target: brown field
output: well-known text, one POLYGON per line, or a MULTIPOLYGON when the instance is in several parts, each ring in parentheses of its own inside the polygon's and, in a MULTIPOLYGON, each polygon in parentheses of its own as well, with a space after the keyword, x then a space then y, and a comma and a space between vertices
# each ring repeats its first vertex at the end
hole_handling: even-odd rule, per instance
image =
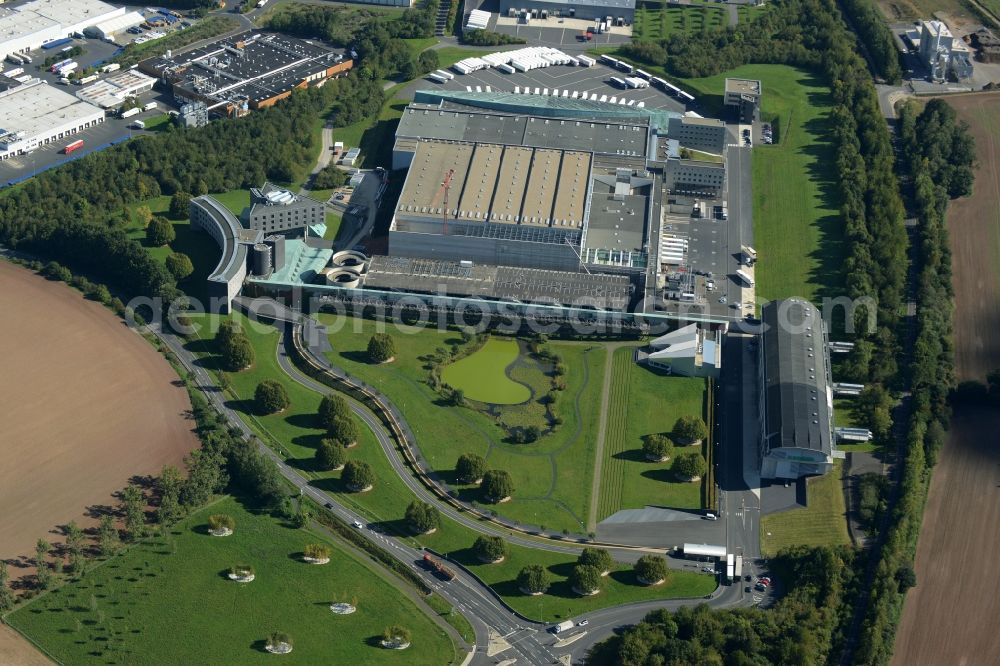
POLYGON ((33 645, 14 630, 4 624, 0 624, 0 664, 7 666, 50 666, 52 662, 35 649, 33 645))
POLYGON ((144 339, 127 328, 103 306, 83 299, 79 293, 62 284, 50 282, 26 270, 0 260, 0 311, 3 315, 0 337, 3 362, 0 403, 0 557, 12 563, 12 579, 28 571, 21 558, 32 554, 37 539, 62 542, 57 527, 73 520, 86 527, 96 524, 95 512, 116 503, 111 494, 125 486, 133 476, 157 474, 164 464, 180 464, 184 455, 198 444, 189 417, 190 402, 171 367, 144 339))
MULTIPOLYGON (((954 417, 949 438, 934 472, 916 557, 917 587, 908 593, 896 642, 893 664, 900 666, 927 664, 994 665, 1000 654, 1000 635, 995 630, 1000 603, 994 584, 995 554, 1000 546, 1000 452, 995 433, 1000 429, 1000 414, 995 410, 963 407, 954 417)), ((979 163, 973 197, 951 203, 948 218, 951 237, 956 305, 955 319, 956 367, 959 380, 982 380, 990 369, 1000 368, 1000 95, 971 95, 948 99, 975 134, 979 163)))

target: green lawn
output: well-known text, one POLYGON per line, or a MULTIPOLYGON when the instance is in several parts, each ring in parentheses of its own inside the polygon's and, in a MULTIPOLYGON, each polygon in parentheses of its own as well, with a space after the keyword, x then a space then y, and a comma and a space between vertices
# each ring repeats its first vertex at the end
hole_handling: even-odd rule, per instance
POLYGON ((798 295, 816 302, 822 297, 839 293, 842 284, 843 236, 839 215, 840 198, 836 188, 835 156, 828 131, 827 119, 832 107, 828 89, 811 73, 781 65, 749 65, 709 78, 684 80, 686 86, 709 98, 701 100, 713 116, 721 107, 721 97, 726 76, 762 80, 762 117, 776 123, 777 145, 756 144, 753 149, 753 192, 754 240, 760 259, 756 271, 757 296, 771 300, 798 295))
MULTIPOLYGON (((403 411, 427 462, 448 480, 459 455, 470 451, 484 456, 491 466, 507 469, 513 477, 515 492, 513 501, 491 508, 515 521, 584 533, 592 474, 593 451, 598 415, 593 406, 599 402, 605 352, 600 345, 550 342, 549 347, 564 358, 567 390, 558 392, 554 409, 565 421, 552 433, 531 444, 511 444, 506 441, 507 433, 488 412, 475 406, 457 407, 442 405, 442 396, 429 385, 428 356, 461 340, 456 332, 427 329, 411 333, 391 325, 385 329, 395 339, 398 352, 394 363, 376 367, 367 363, 367 342, 377 326, 371 321, 322 315, 321 320, 329 326, 332 351, 329 355, 331 362, 381 390, 403 411)), ((510 411, 505 408, 498 418, 527 419, 532 415, 516 413, 519 406, 510 411)), ((464 497, 476 499, 475 488, 459 487, 464 497)))
POLYGON ((446 68, 461 60, 469 57, 481 55, 485 53, 483 50, 466 48, 454 46, 450 46, 437 49, 440 68, 446 68))
POLYGON ((738 23, 742 24, 754 21, 767 11, 768 9, 767 5, 759 6, 740 5, 737 10, 738 12, 738 23))
POLYGON ((164 131, 170 122, 170 116, 165 113, 144 120, 145 128, 148 131, 164 131))
MULTIPOLYGON (((834 398, 834 427, 868 427, 855 413, 855 400, 848 398, 834 398)), ((837 448, 844 451, 853 452, 868 452, 875 451, 878 447, 875 442, 871 442, 848 443, 838 443, 837 448)))
POLYGON ((702 415, 706 384, 704 379, 663 375, 643 366, 636 365, 633 360, 634 347, 623 347, 614 352, 611 391, 598 509, 598 521, 620 510, 654 505, 678 508, 701 508, 700 483, 677 481, 670 469, 679 456, 701 453, 701 447, 677 447, 671 460, 664 463, 647 462, 641 451, 642 437, 648 434, 670 432, 679 417, 685 415, 702 415))
POLYGON ((327 212, 326 217, 326 231, 323 238, 329 240, 334 240, 336 239, 341 227, 343 219, 341 215, 327 212))
POLYGON ((633 29, 633 39, 640 41, 651 41, 664 40, 675 34, 692 34, 723 27, 728 24, 727 10, 723 7, 713 6, 671 6, 662 9, 644 8, 636 8, 633 29))
POLYGON ((267 515, 254 513, 230 497, 195 513, 165 537, 152 538, 96 568, 82 580, 42 596, 13 613, 7 620, 63 663, 192 664, 231 664, 268 663, 277 658, 262 650, 268 633, 278 630, 291 634, 295 651, 281 659, 290 663, 456 664, 455 648, 446 634, 401 593, 374 572, 367 560, 358 560, 334 546, 329 565, 320 566, 303 563, 298 556, 306 544, 327 541, 317 533, 290 528, 267 515), (376 641, 384 628, 395 622, 411 629, 414 638, 408 651, 381 650, 376 641), (235 534, 218 539, 205 533, 206 516, 225 512, 236 520, 235 534), (241 585, 226 579, 227 569, 238 562, 254 566, 256 580, 241 585), (359 610, 351 615, 336 616, 327 608, 334 600, 354 603, 359 610))
POLYGON ((442 373, 442 380, 453 388, 462 390, 466 398, 486 403, 505 405, 523 403, 531 398, 531 391, 526 385, 516 382, 507 376, 507 369, 520 355, 518 343, 512 339, 491 338, 480 350, 445 367, 442 373))
POLYGON ((765 556, 772 556, 785 547, 796 545, 818 546, 848 544, 849 540, 846 519, 846 511, 842 485, 842 460, 834 460, 834 470, 825 475, 807 480, 807 507, 761 516, 761 550, 765 556))
MULTIPOLYGON (((410 535, 403 518, 413 495, 398 477, 369 430, 362 427, 358 446, 349 450, 349 457, 370 463, 377 480, 373 491, 361 494, 350 493, 339 480, 340 472, 317 472, 311 461, 322 432, 315 427, 315 414, 321 396, 286 378, 274 360, 278 332, 255 326, 247 329, 256 353, 256 364, 244 372, 229 374, 231 403, 263 440, 286 455, 287 462, 311 479, 312 485, 332 495, 390 533, 410 535), (279 415, 256 417, 245 398, 262 379, 278 380, 290 395, 291 407, 279 415)), ((580 599, 566 585, 574 557, 512 545, 507 560, 497 565, 482 564, 470 553, 477 534, 446 518, 437 532, 410 539, 413 543, 453 555, 504 596, 505 601, 530 617, 550 621, 621 603, 657 598, 702 597, 716 587, 713 577, 690 572, 675 572, 669 585, 655 589, 638 586, 627 567, 609 577, 604 593, 580 599), (549 594, 539 598, 522 595, 513 583, 521 568, 531 563, 543 564, 551 571, 556 582, 549 594)), ((397 402, 423 445, 426 433, 433 432, 442 439, 435 443, 449 450, 445 469, 450 470, 458 454, 467 450, 463 437, 483 437, 464 420, 444 420, 450 410, 432 405, 430 388, 400 372, 391 374, 392 381, 374 380, 387 395, 391 385, 408 398, 397 402), (414 415, 431 414, 431 424, 414 415)), ((371 381, 361 370, 392 370, 421 367, 416 358, 457 334, 448 333, 407 336, 404 344, 399 342, 396 362, 376 368, 360 361, 373 324, 345 318, 348 331, 333 332, 334 360, 357 376, 371 381), (357 321, 360 333, 350 333, 357 321)), ((589 462, 593 460, 592 441, 587 437, 583 455, 572 446, 567 448, 572 466, 559 467, 559 485, 551 492, 554 499, 577 494, 590 487, 589 462)), ((558 505, 552 500, 519 500, 497 507, 502 510, 539 511, 542 518, 557 517, 558 505)), ((215 366, 209 343, 195 341, 190 344, 211 371, 215 366)), ((602 352, 594 357, 591 380, 599 387, 604 356, 602 352)), ((500 453, 512 447, 495 447, 499 457, 489 456, 490 464, 505 465, 500 453)), ((537 456, 521 463, 530 470, 545 458, 537 456)), ((556 347, 573 369, 564 347, 586 348, 579 344, 556 347)), ((515 484, 528 483, 521 474, 514 474, 515 484)), ((553 481, 553 473, 545 473, 548 484, 553 481)), ((483 419, 470 409, 463 412, 483 419)), ((582 404, 595 404, 593 396, 582 404)), ((323 316, 325 323, 332 324, 331 318, 323 316)))
POLYGON ((244 190, 234 190, 223 193, 212 193, 210 195, 221 203, 235 215, 239 217, 245 208, 250 205, 250 194, 249 190, 244 190))

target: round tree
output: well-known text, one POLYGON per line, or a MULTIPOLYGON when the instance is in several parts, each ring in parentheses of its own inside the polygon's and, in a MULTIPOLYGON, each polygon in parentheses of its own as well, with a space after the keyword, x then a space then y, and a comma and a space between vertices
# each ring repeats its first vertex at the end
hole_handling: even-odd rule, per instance
POLYGON ((343 443, 348 447, 356 445, 359 437, 359 429, 353 418, 349 417, 335 417, 329 431, 331 437, 343 443))
POLYGON ((486 471, 486 462, 484 458, 474 453, 467 453, 460 456, 457 462, 455 470, 457 480, 462 483, 469 484, 473 484, 481 482, 486 471))
POLYGON ((666 580, 668 573, 668 567, 666 559, 662 556, 650 555, 643 555, 637 562, 634 569, 637 578, 640 583, 647 585, 653 585, 658 584, 666 580))
POLYGON ((661 434, 651 434, 644 437, 642 448, 644 456, 647 460, 658 462, 663 462, 668 461, 673 451, 673 447, 668 437, 661 434))
POLYGON ((706 424, 699 416, 687 415, 679 418, 676 422, 673 430, 673 434, 677 441, 683 444, 688 445, 700 444, 702 440, 708 436, 708 430, 706 424))
POLYGON ((171 253, 165 260, 166 267, 176 280, 180 281, 189 276, 193 273, 194 269, 193 265, 188 255, 181 253, 171 253))
POLYGON ((278 654, 286 654, 292 651, 292 639, 287 633, 275 631, 270 634, 266 642, 266 651, 278 654))
POLYGON ((507 556, 507 549, 505 541, 500 536, 479 536, 473 546, 473 550, 476 557, 481 561, 489 563, 499 563, 507 556))
POLYGON ((534 564, 522 568, 517 577, 517 584, 519 589, 526 594, 537 595, 546 592, 551 582, 550 577, 546 569, 540 565, 534 564))
POLYGON ((343 469, 347 461, 347 453, 346 448, 338 441, 333 439, 325 438, 321 440, 315 455, 315 462, 320 469, 328 471, 343 469))
POLYGON ((324 544, 307 544, 303 549, 303 556, 309 561, 317 563, 328 562, 330 558, 331 552, 330 547, 324 544))
POLYGON ((394 359, 396 352, 395 342, 391 336, 385 333, 376 333, 370 338, 367 351, 370 358, 374 363, 385 363, 394 359))
POLYGON ((224 514, 215 514, 208 517, 207 522, 210 532, 214 535, 222 536, 232 534, 235 527, 235 521, 231 516, 224 514))
POLYGON ((596 567, 585 565, 577 565, 572 571, 569 579, 572 589, 579 594, 586 595, 590 595, 599 593, 602 579, 601 573, 596 567))
POLYGON ((707 472, 707 464, 704 458, 700 453, 691 455, 679 456, 675 461, 672 468, 673 472, 679 477, 688 481, 697 481, 707 472))
POLYGON ((257 385, 255 392, 254 397, 255 406, 259 414, 266 415, 277 413, 282 411, 288 407, 290 403, 288 396, 283 386, 279 383, 273 380, 266 380, 257 385))
POLYGON ((321 427, 328 431, 332 429, 337 418, 347 419, 350 415, 350 411, 346 401, 340 396, 331 394, 324 397, 321 401, 318 411, 318 420, 321 427))
POLYGON ((484 498, 487 502, 496 503, 502 502, 510 498, 513 492, 513 484, 509 473, 504 470, 489 470, 484 473, 481 488, 484 498))
POLYGON ((176 237, 175 231, 171 223, 166 219, 162 217, 154 217, 146 228, 146 239, 148 244, 155 247, 164 246, 174 241, 176 237))
POLYGON ((169 213, 171 217, 178 219, 183 218, 187 218, 189 214, 191 195, 185 192, 177 191, 171 197, 169 208, 169 213))
POLYGON ((392 625, 384 630, 382 638, 382 645, 387 648, 394 649, 403 649, 409 646, 411 641, 411 633, 409 629, 398 625, 392 625))
POLYGON ((252 345, 246 337, 242 335, 231 340, 225 347, 223 353, 223 364, 226 370, 233 372, 241 371, 252 365, 255 359, 252 345))
POLYGON ((354 492, 362 492, 373 487, 375 478, 374 474, 370 467, 366 462, 352 460, 347 462, 342 473, 342 478, 348 489, 354 492))
POLYGON ((614 562, 609 552, 603 549, 595 548, 585 548, 580 555, 578 559, 578 564, 582 565, 595 567, 602 575, 608 574, 614 566, 614 562))
POLYGON ((439 527, 440 521, 440 516, 437 508, 427 503, 415 499, 407 508, 405 515, 407 521, 412 529, 419 534, 424 534, 431 533, 439 527))

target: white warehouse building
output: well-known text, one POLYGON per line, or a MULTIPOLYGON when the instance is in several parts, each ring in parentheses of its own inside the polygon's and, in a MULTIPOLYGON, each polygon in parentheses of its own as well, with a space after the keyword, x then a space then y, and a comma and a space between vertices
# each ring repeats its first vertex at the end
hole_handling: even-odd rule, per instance
POLYGON ((103 111, 39 80, 35 80, 0 93, 0 161, 28 153, 43 145, 62 140, 78 132, 103 122, 106 115, 103 111))
POLYGON ((0 59, 11 53, 25 52, 38 49, 46 42, 70 36, 75 33, 81 33, 87 28, 126 14, 125 7, 115 7, 99 0, 34 0, 15 8, 0 7, 0 59))

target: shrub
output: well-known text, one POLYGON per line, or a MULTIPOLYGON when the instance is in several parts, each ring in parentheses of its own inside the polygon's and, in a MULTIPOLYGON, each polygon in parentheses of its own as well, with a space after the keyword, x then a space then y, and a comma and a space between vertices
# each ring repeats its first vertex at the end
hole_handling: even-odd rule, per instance
POLYGON ((427 503, 415 499, 406 509, 405 518, 415 532, 422 534, 427 533, 438 528, 440 524, 440 515, 437 508, 427 503))
POLYGON ((194 267, 188 255, 181 253, 172 253, 167 257, 165 261, 167 269, 176 280, 180 281, 189 276, 194 272, 194 267))
POLYGON ((254 402, 256 409, 259 414, 266 415, 277 413, 282 411, 289 406, 290 401, 283 385, 273 380, 265 380, 257 385, 254 396, 254 402))
POLYGON ((287 633, 275 631, 268 636, 267 643, 268 646, 274 649, 278 648, 284 645, 292 646, 292 639, 287 633))
POLYGON ((484 498, 487 502, 497 503, 513 494, 513 484, 509 473, 503 470, 489 470, 484 473, 481 488, 484 498))
POLYGON ((602 580, 601 573, 596 567, 585 565, 576 565, 571 573, 569 580, 572 587, 575 591, 584 594, 591 594, 600 591, 601 584, 602 580))
POLYGON ((585 548, 580 555, 578 559, 578 564, 582 565, 595 567, 602 575, 610 571, 614 566, 614 562, 609 552, 603 549, 595 548, 585 548))
POLYGON ((634 570, 637 577, 641 583, 652 584, 665 580, 668 574, 668 566, 665 557, 654 555, 643 555, 636 563, 634 570))
POLYGON ((689 444, 695 444, 708 437, 708 430, 706 424, 699 416, 687 415, 679 418, 676 422, 673 431, 673 435, 681 442, 689 444))
POLYGON ((173 226, 170 221, 165 218, 157 216, 153 218, 146 228, 146 240, 149 245, 154 247, 158 247, 166 245, 174 241, 176 236, 173 226))
POLYGON ((321 440, 315 454, 315 462, 320 469, 327 471, 338 469, 343 467, 347 461, 347 450, 338 440, 327 438, 321 440))
POLYGON ((668 460, 673 452, 673 446, 669 438, 661 434, 657 433, 647 435, 643 437, 642 451, 646 459, 653 461, 663 461, 668 460))
POLYGON ((382 638, 385 643, 392 645, 400 646, 410 643, 412 636, 410 630, 399 625, 392 625, 384 630, 382 638))
POLYGON ((473 546, 473 550, 476 557, 483 562, 498 562, 507 556, 507 549, 505 541, 500 536, 486 536, 485 535, 477 538, 473 546))
POLYGON ((375 477, 373 472, 370 467, 366 462, 352 460, 347 462, 341 477, 350 490, 356 491, 361 491, 374 485, 375 477))
POLYGON ((540 565, 534 564, 522 568, 517 577, 517 584, 518 588, 528 593, 534 594, 546 592, 549 587, 551 582, 549 573, 545 568, 540 565))
POLYGON ((679 456, 674 463, 672 469, 675 474, 690 481, 703 476, 707 470, 707 464, 703 456, 699 453, 691 455, 679 456))
POLYGON ((208 517, 207 522, 210 529, 214 531, 219 531, 223 529, 233 530, 235 527, 235 522, 233 518, 226 514, 215 514, 208 517))
POLYGON ((482 480, 486 471, 486 463, 485 459, 478 455, 473 453, 467 453, 460 456, 456 465, 455 471, 458 481, 469 484, 482 480))
POLYGON ((392 337, 385 333, 376 333, 370 338, 367 349, 370 359, 375 363, 382 363, 387 362, 394 358, 396 351, 395 343, 392 337))
POLYGON ((303 548, 303 553, 306 557, 318 560, 326 559, 330 557, 331 553, 331 548, 325 544, 318 544, 314 543, 312 544, 308 544, 303 548))

